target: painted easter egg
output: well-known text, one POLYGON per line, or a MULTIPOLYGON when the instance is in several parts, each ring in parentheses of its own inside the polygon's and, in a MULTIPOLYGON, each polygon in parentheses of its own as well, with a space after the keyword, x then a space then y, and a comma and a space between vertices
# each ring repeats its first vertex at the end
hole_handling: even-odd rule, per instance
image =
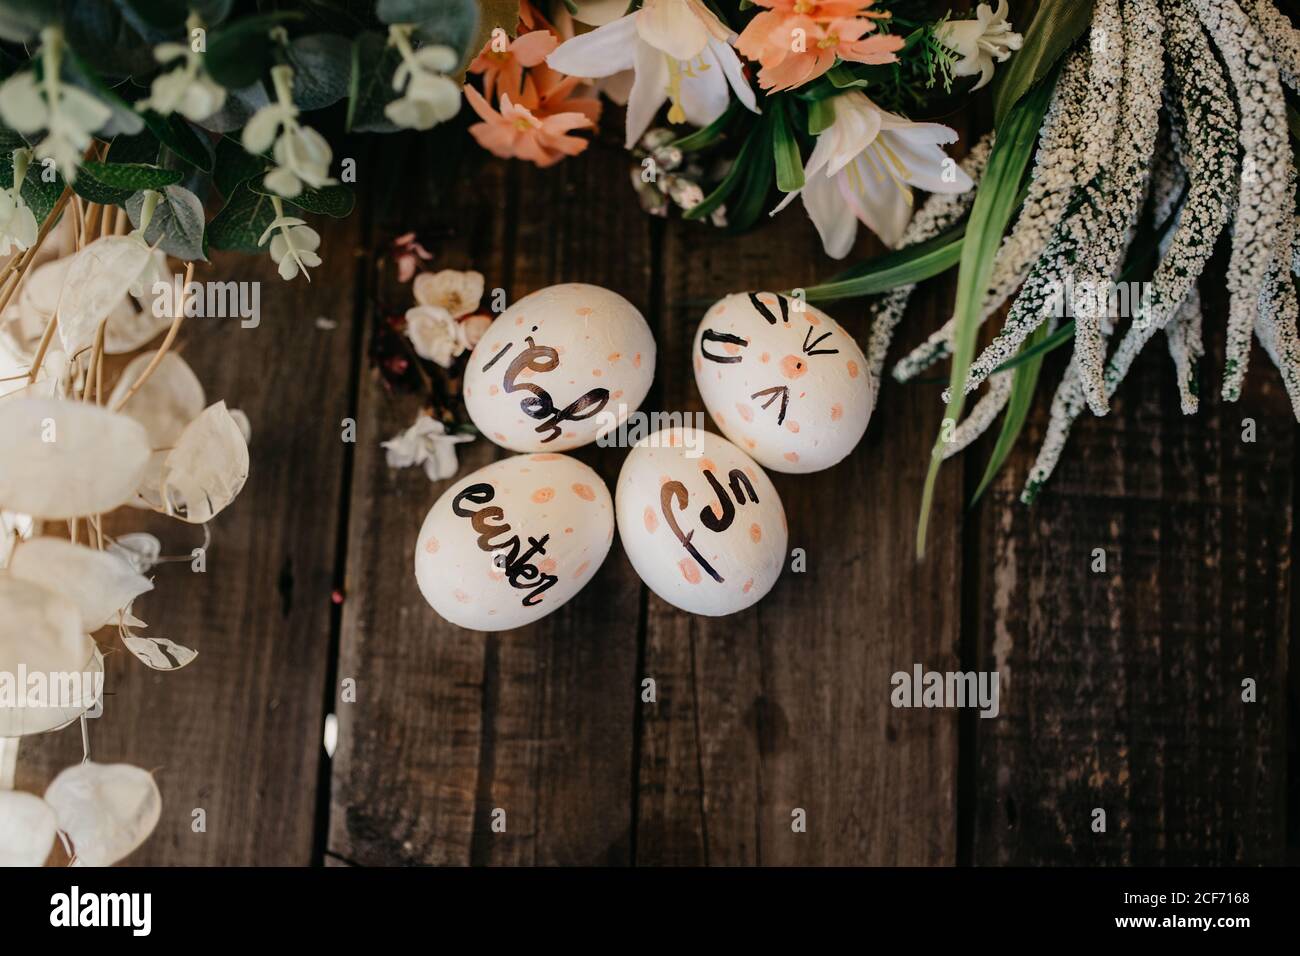
POLYGON ((829 315, 796 298, 764 292, 731 294, 714 304, 702 319, 693 344, 693 368, 704 404, 722 432, 768 469, 804 474, 828 468, 845 458, 862 438, 874 406, 874 388, 864 355, 854 339, 829 315))
POLYGON ((500 460, 468 475, 447 489, 428 512, 418 537, 414 557, 415 577, 424 597, 437 613, 453 624, 476 630, 491 631, 526 626, 558 608, 580 591, 603 562, 612 541, 614 526, 612 500, 603 480, 590 467, 567 456, 541 452, 500 460))
POLYGON ((616 492, 616 519, 627 556, 644 582, 665 601, 692 613, 715 616, 733 613, 756 603, 772 588, 782 570, 788 537, 784 508, 774 486, 760 467, 734 444, 712 433, 690 428, 670 428, 653 433, 631 448, 620 474, 616 492))
POLYGON ((543 288, 515 302, 494 321, 476 345, 465 373, 464 394, 469 415, 480 432, 501 446, 517 451, 564 451, 587 444, 623 421, 644 399, 653 378, 656 350, 651 331, 639 311, 620 295, 592 284, 570 283, 543 288))

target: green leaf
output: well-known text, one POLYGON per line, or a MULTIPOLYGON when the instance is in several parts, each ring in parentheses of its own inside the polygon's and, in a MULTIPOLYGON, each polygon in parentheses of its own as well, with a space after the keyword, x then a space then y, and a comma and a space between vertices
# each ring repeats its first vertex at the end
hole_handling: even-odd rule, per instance
POLYGON ((728 208, 728 227, 738 231, 751 225, 761 213, 762 203, 771 187, 773 168, 770 158, 772 149, 772 109, 760 117, 747 136, 735 160, 722 181, 703 201, 683 214, 683 219, 698 220, 707 217, 739 190, 738 197, 728 208))
POLYGON ((399 96, 392 88, 392 77, 401 60, 400 52, 388 45, 385 36, 369 31, 360 34, 353 44, 346 129, 350 132, 394 132, 399 128, 384 115, 384 107, 399 96))
POLYGON ((809 104, 808 125, 808 131, 810 135, 815 136, 819 135, 831 126, 834 121, 834 108, 830 98, 812 100, 809 104))
MULTIPOLYGON (((945 423, 958 423, 965 403, 964 387, 974 351, 981 310, 1002 238, 1019 201, 1022 179, 1033 156, 1036 140, 1054 88, 1054 79, 1034 87, 1009 113, 1005 122, 997 128, 997 136, 971 210, 963 244, 954 311, 955 336, 950 383, 951 395, 945 414, 945 423)), ((925 483, 917 532, 917 555, 923 557, 930 512, 939 469, 943 461, 943 438, 951 424, 936 439, 925 483)))
MULTIPOLYGON (((344 218, 351 214, 354 204, 354 193, 344 185, 337 184, 318 188, 306 187, 298 196, 284 202, 308 213, 329 216, 333 218, 344 218)), ((259 181, 248 183, 248 188, 267 197, 278 195, 264 188, 259 181)))
POLYGON ((972 498, 971 506, 978 501, 1008 457, 1022 429, 1032 402, 1043 359, 1042 353, 1029 357, 1027 353, 1042 343, 1047 337, 1048 323, 1044 322, 1022 343, 1021 354, 1026 357, 1023 364, 1014 374, 1011 391, 1000 432, 982 478, 972 498))
POLYGON ((851 268, 826 282, 806 289, 805 294, 809 301, 824 302, 877 294, 903 286, 917 283, 942 273, 958 263, 961 257, 965 224, 961 223, 931 239, 883 254, 851 268))
POLYGON ((790 106, 788 100, 773 100, 769 98, 769 108, 774 111, 775 117, 773 124, 773 149, 777 188, 783 192, 789 193, 802 189, 804 185, 803 162, 789 115, 790 106))
MULTIPOLYGON (((172 185, 165 187, 144 235, 145 242, 158 245, 165 253, 186 261, 206 261, 203 246, 205 219, 202 203, 193 193, 181 186, 172 185)), ((127 200, 126 208, 133 226, 139 227, 144 197, 144 193, 140 191, 127 200)))
POLYGON ((726 128, 735 114, 744 108, 738 99, 733 98, 724 112, 716 119, 706 126, 674 141, 670 145, 684 152, 695 152, 709 147, 721 139, 726 128))
POLYGON ((87 174, 103 185, 131 192, 145 189, 160 190, 180 182, 183 178, 183 172, 140 163, 116 163, 85 161, 80 168, 79 179, 81 174, 87 174))
POLYGON ((838 89, 848 89, 859 88, 868 86, 869 82, 856 76, 845 64, 841 62, 832 67, 825 75, 832 85, 838 89))
POLYGON ((348 38, 336 34, 320 33, 295 38, 289 45, 287 56, 294 68, 293 95, 295 105, 302 110, 313 110, 325 108, 344 98, 348 93, 352 59, 352 44, 348 38))
POLYGON ((226 204, 208 225, 207 238, 210 246, 217 249, 249 253, 256 253, 264 251, 257 242, 275 217, 271 198, 250 189, 246 182, 236 187, 226 204))
POLYGON ((209 34, 204 64, 210 76, 225 88, 244 88, 264 77, 272 64, 274 45, 270 38, 270 28, 287 21, 302 18, 302 13, 282 11, 242 18, 209 34))
POLYGON ((142 114, 146 125, 151 133, 165 146, 189 165, 204 172, 213 172, 213 157, 212 148, 206 137, 202 137, 178 114, 172 114, 165 118, 150 110, 142 114))
MULTIPOLYGON (((40 163, 34 161, 29 167, 21 188, 21 194, 24 201, 31 210, 38 223, 44 222, 62 194, 65 187, 64 179, 51 167, 48 169, 40 163), (46 176, 52 177, 47 182, 46 176)), ((0 187, 9 188, 13 185, 13 168, 12 149, 0 150, 0 187)))
POLYGON ((213 180, 216 187, 223 197, 230 198, 238 186, 262 174, 268 169, 270 164, 264 157, 248 153, 239 141, 229 136, 223 136, 216 145, 213 180))
POLYGON ((112 140, 107 158, 109 163, 143 164, 156 165, 159 157, 161 145, 157 138, 147 129, 135 135, 119 135, 112 140))
POLYGON ((1024 35, 1023 46, 1012 57, 1008 65, 1000 69, 994 88, 995 126, 1000 129, 1014 106, 1035 86, 1051 72, 1060 58, 1089 27, 1095 0, 1042 0, 1034 17, 1024 35))
POLYGON ((376 15, 381 22, 388 24, 408 23, 416 25, 419 38, 425 42, 448 46, 457 52, 463 63, 471 52, 478 33, 480 15, 477 2, 473 0, 378 0, 375 9, 376 15))
POLYGON ((102 0, 61 0, 61 21, 69 50, 74 51, 97 73, 114 80, 134 75, 146 75, 156 68, 151 45, 121 13, 116 4, 102 0))
POLYGON ((41 28, 57 21, 59 16, 59 8, 50 0, 3 0, 0 4, 0 40, 16 43, 24 43, 36 36, 41 28))
POLYGON ((65 52, 66 58, 65 69, 71 81, 77 86, 93 96, 110 109, 111 117, 96 133, 102 138, 110 138, 120 135, 136 135, 144 129, 144 123, 137 111, 106 84, 93 65, 81 57, 75 50, 68 48, 65 52))

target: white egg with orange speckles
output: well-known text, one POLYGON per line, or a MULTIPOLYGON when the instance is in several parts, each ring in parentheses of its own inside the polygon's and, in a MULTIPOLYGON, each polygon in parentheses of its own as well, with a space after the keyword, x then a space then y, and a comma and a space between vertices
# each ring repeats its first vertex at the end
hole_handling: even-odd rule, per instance
POLYGON ((703 317, 693 343, 692 359, 697 385, 708 411, 724 434, 767 468, 780 472, 807 473, 831 467, 851 453, 863 436, 874 406, 875 391, 864 355, 855 340, 830 316, 797 298, 764 292, 731 294, 714 304, 703 317))
POLYGON ((623 465, 616 488, 615 508, 621 540, 633 568, 657 595, 679 608, 702 615, 718 616, 737 612, 756 603, 771 590, 782 570, 788 539, 784 509, 774 486, 760 467, 734 444, 712 433, 688 428, 670 428, 653 433, 633 447, 623 465))
POLYGON ((454 624, 475 630, 494 631, 527 625, 557 609, 578 593, 596 572, 608 553, 613 537, 614 521, 611 495, 599 475, 586 465, 564 455, 540 453, 510 457, 479 469, 450 486, 428 512, 418 537, 414 557, 415 578, 425 599, 439 615, 454 624))
POLYGON ((471 354, 464 378, 464 394, 469 415, 478 430, 499 445, 515 451, 564 451, 585 445, 615 427, 642 404, 653 379, 656 349, 650 329, 640 312, 622 296, 598 286, 568 282, 538 290, 511 305, 487 329, 471 354))

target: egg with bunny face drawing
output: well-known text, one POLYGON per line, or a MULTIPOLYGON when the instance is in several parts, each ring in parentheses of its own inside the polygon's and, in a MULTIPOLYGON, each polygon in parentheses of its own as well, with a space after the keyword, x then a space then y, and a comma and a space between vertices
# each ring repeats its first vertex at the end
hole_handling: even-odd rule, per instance
POLYGON ((731 294, 713 305, 701 321, 691 350, 696 382, 707 410, 725 435, 766 468, 786 473, 808 473, 831 467, 849 455, 862 438, 874 406, 875 391, 865 356, 853 338, 830 316, 798 298, 768 292, 731 294))

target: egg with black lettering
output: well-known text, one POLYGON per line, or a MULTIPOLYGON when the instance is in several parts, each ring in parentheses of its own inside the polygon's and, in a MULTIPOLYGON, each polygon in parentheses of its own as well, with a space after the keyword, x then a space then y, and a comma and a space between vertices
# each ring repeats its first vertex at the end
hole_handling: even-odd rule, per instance
POLYGON ((614 526, 612 499, 601 477, 588 466, 569 457, 551 453, 535 453, 499 460, 453 483, 429 510, 419 534, 414 555, 415 578, 425 599, 436 612, 452 624, 475 630, 496 631, 528 625, 562 606, 584 587, 605 559, 612 541, 614 526))
POLYGON ((716 434, 689 428, 668 428, 649 435, 631 449, 620 473, 614 501, 618 527, 628 558, 644 582, 665 601, 689 612, 711 616, 728 615, 753 605, 770 591, 780 574, 786 553, 788 534, 784 509, 775 488, 763 470, 737 446, 716 434))
POLYGON ((703 317, 693 343, 692 360, 697 384, 705 406, 722 432, 766 468, 781 472, 808 473, 831 467, 851 453, 863 436, 874 406, 875 390, 865 356, 853 338, 830 316, 800 299, 773 293, 733 293, 714 304, 703 317))
POLYGON ((540 289, 514 303, 492 323, 473 350, 464 378, 464 395, 470 418, 481 433, 499 445, 518 452, 569 450, 585 445, 624 421, 644 400, 654 375, 656 345, 644 317, 630 302, 613 291, 589 284, 567 283, 540 289))

